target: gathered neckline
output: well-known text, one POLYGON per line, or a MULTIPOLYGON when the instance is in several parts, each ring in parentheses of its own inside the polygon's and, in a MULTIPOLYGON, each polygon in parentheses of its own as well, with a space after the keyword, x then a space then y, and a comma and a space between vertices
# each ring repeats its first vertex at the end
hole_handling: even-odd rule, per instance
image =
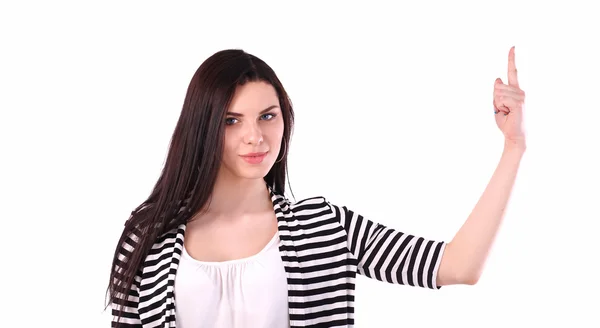
POLYGON ((270 240, 258 253, 242 258, 230 260, 222 261, 204 261, 198 260, 192 257, 187 251, 185 244, 183 245, 182 256, 188 259, 197 264, 209 266, 224 266, 228 265, 245 263, 253 260, 265 253, 268 249, 272 247, 275 242, 278 241, 279 234, 278 230, 270 240))

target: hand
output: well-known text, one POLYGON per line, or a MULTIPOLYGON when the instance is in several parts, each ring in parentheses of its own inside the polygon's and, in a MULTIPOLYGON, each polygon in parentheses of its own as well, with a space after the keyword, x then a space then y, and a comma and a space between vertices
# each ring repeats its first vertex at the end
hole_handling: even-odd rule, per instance
POLYGON ((495 82, 493 96, 493 104, 495 112, 495 117, 498 128, 501 130, 505 137, 505 144, 525 147, 525 133, 523 123, 523 106, 525 98, 525 92, 519 88, 516 65, 515 64, 515 48, 514 46, 509 50, 508 65, 508 85, 503 83, 501 79, 497 78, 495 82))

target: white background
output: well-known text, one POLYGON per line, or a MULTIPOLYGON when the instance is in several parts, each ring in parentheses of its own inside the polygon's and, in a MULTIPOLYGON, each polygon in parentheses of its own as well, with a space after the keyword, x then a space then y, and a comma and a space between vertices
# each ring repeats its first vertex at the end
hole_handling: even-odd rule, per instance
POLYGON ((501 155, 503 139, 493 120, 492 91, 496 76, 506 81, 507 53, 514 44, 521 88, 525 90, 528 146, 505 221, 478 286, 450 286, 438 291, 391 285, 361 277, 357 280, 356 327, 539 327, 555 324, 562 327, 598 327, 600 303, 598 296, 598 221, 600 217, 600 147, 599 116, 600 62, 598 11, 592 1, 560 5, 520 1, 387 3, 309 2, 293 5, 258 2, 214 5, 149 1, 45 2, 7 1, 0 4, 0 178, 2 233, 2 326, 43 327, 109 327, 110 316, 103 306, 113 251, 126 217, 147 195, 158 177, 190 78, 201 62, 213 53, 226 48, 241 48, 258 56, 274 68, 291 96, 298 116, 290 156, 290 179, 296 200, 319 195, 396 229, 430 238, 450 240, 470 212, 487 183, 501 155))

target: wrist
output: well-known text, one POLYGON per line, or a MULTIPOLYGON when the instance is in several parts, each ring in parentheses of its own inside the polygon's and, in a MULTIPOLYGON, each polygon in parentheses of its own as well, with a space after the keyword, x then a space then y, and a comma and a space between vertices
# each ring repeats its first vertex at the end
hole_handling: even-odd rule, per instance
POLYGON ((512 139, 505 139, 504 146, 504 150, 510 152, 515 152, 524 153, 527 147, 526 148, 526 143, 524 139, 516 139, 518 140, 512 139))

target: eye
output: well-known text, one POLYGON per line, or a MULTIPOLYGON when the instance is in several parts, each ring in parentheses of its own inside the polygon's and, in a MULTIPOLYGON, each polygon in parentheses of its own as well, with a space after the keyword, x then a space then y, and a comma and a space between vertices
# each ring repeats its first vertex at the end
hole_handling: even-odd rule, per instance
POLYGON ((276 115, 274 114, 269 113, 261 115, 261 119, 264 120, 269 120, 273 119, 276 115))
POLYGON ((232 125, 236 123, 237 121, 237 119, 232 117, 228 117, 230 118, 226 118, 225 123, 227 125, 232 125))

